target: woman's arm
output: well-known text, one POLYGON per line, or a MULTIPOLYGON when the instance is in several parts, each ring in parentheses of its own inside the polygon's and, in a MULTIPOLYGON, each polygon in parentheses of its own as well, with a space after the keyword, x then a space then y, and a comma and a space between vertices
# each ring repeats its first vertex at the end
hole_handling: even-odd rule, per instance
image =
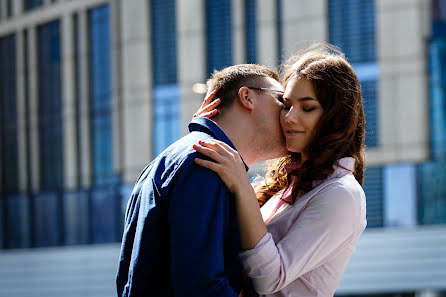
POLYGON ((267 232, 265 224, 261 215, 260 210, 255 193, 252 187, 248 176, 246 172, 245 166, 237 152, 223 142, 212 140, 208 141, 200 141, 198 145, 194 145, 194 149, 206 156, 211 158, 217 162, 214 162, 200 159, 196 159, 195 162, 200 165, 216 172, 226 185, 229 191, 235 195, 236 199, 236 206, 241 242, 242 251, 246 250, 253 249, 264 236, 267 232))
MULTIPOLYGON (((240 255, 247 274, 251 279, 255 290, 260 294, 271 294, 280 290, 303 275, 326 263, 346 249, 351 249, 361 226, 360 215, 360 201, 365 199, 359 185, 345 185, 334 182, 324 188, 309 200, 308 204, 299 216, 292 215, 292 210, 288 215, 288 226, 284 226, 286 234, 278 242, 274 241, 270 233, 267 233, 255 199, 255 194, 250 186, 248 177, 242 167, 243 163, 237 153, 228 146, 206 143, 202 143, 194 148, 216 162, 195 159, 197 163, 218 173, 230 191, 236 195, 241 237, 244 251, 240 255)), ((334 274, 338 273, 345 267, 335 267, 340 271, 333 271, 334 274)))

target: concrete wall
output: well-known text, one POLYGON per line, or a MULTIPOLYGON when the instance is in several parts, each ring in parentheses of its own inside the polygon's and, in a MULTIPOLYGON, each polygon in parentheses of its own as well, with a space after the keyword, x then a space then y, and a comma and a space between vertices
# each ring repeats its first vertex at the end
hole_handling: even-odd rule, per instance
POLYGON ((424 0, 401 0, 395 1, 377 0, 376 5, 377 43, 378 63, 380 70, 380 78, 378 84, 378 122, 379 146, 375 149, 368 149, 367 154, 367 160, 369 164, 379 164, 410 161, 416 162, 425 160, 429 158, 429 95, 428 85, 426 41, 430 33, 430 1, 424 0))

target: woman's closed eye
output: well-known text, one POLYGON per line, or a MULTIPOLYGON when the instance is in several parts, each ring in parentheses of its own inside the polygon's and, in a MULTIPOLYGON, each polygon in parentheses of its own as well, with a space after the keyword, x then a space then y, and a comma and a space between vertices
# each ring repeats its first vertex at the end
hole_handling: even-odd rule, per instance
POLYGON ((310 112, 316 109, 316 107, 312 106, 314 107, 304 107, 302 108, 304 112, 310 112))

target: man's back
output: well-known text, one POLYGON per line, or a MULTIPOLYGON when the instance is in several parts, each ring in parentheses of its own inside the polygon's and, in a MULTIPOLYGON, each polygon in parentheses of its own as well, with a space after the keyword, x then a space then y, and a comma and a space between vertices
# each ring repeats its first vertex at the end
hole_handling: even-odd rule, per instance
POLYGON ((238 260, 239 241, 235 215, 234 204, 225 186, 215 173, 196 165, 194 161, 197 154, 191 145, 202 139, 216 138, 233 145, 217 125, 208 119, 198 118, 193 121, 190 126, 191 133, 173 144, 162 153, 143 171, 134 188, 126 212, 126 218, 117 279, 118 296, 235 296, 241 285, 241 267, 238 260))

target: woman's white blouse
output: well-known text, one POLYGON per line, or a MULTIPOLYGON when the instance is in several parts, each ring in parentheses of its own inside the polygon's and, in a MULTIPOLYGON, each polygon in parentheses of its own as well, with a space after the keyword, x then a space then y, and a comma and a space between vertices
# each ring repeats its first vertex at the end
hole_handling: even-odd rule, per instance
MULTIPOLYGON (((339 160, 339 164, 349 170, 334 166, 335 171, 324 181, 314 182, 315 188, 297 200, 294 205, 285 204, 280 207, 267 226, 268 232, 253 249, 239 253, 247 274, 251 278, 255 290, 262 296, 333 296, 348 262, 359 238, 366 226, 366 206, 365 195, 362 188, 352 174, 355 160, 351 158, 344 158, 339 160)), ((268 219, 279 201, 283 190, 273 197, 260 209, 264 220, 268 219)))

